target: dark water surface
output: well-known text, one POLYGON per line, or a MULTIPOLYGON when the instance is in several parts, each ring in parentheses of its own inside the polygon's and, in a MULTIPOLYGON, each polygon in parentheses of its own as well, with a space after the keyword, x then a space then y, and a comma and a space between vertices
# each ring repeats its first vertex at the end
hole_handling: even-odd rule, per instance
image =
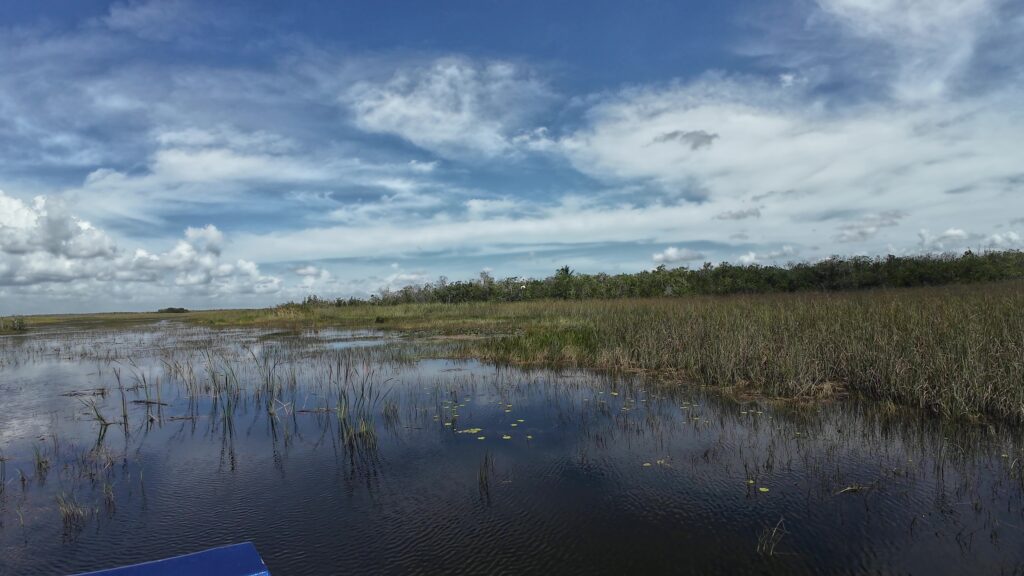
POLYGON ((274 574, 597 574, 678 573, 721 574, 994 574, 1024 572, 1024 486, 1018 432, 994 426, 950 424, 850 400, 800 407, 738 401, 695 389, 666 393, 646 383, 589 374, 528 371, 436 359, 443 346, 411 343, 371 332, 294 335, 247 331, 211 331, 168 324, 142 329, 0 338, 0 574, 66 574, 143 561, 251 539, 274 574))

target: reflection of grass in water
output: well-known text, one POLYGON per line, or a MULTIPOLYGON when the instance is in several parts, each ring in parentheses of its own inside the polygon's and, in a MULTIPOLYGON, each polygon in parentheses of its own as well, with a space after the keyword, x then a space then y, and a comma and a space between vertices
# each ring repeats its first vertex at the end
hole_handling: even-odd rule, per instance
MULTIPOLYGON (((0 502, 2 502, 5 495, 8 482, 6 476, 6 466, 9 459, 4 453, 2 449, 0 449, 0 502)), ((1 507, 0 511, 2 511, 1 507)))
POLYGON ((44 451, 38 444, 33 444, 33 459, 36 476, 39 482, 44 482, 50 469, 51 464, 49 458, 44 451))
POLYGON ((400 424, 400 409, 398 403, 390 399, 385 401, 384 405, 381 412, 385 427, 390 430, 394 430, 400 424))
POLYGON ((478 470, 478 489, 482 501, 489 505, 491 502, 491 477, 494 471, 494 460, 490 452, 486 452, 478 470))
POLYGON ((113 484, 109 482, 104 482, 103 487, 103 499, 108 515, 113 515, 116 510, 116 499, 114 491, 113 484))

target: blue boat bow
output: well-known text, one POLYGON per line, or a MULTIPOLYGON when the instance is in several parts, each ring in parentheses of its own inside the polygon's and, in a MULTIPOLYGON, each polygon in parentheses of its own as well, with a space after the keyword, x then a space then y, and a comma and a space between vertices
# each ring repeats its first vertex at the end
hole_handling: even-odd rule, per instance
POLYGON ((82 574, 77 576, 235 576, 271 576, 268 570, 252 542, 246 542, 210 549, 205 551, 133 565, 82 574))

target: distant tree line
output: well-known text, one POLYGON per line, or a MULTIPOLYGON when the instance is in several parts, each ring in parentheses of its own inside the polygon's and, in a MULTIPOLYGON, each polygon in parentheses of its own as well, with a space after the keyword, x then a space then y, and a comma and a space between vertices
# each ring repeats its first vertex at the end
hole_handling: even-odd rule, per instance
POLYGON ((329 299, 309 295, 301 304, 305 306, 340 306, 366 304, 439 303, 522 301, 544 299, 607 299, 694 295, 750 294, 780 292, 857 290, 861 289, 928 286, 956 283, 974 283, 1024 278, 1024 252, 1013 250, 976 254, 969 251, 962 254, 872 257, 835 257, 812 263, 794 263, 783 266, 717 264, 706 263, 697 269, 659 267, 653 270, 627 274, 578 274, 566 266, 558 269, 554 275, 541 279, 513 277, 497 280, 484 271, 477 279, 450 282, 442 276, 437 282, 406 286, 398 290, 383 289, 368 299, 329 299))
POLYGON ((157 313, 186 313, 190 311, 186 308, 180 307, 168 307, 157 310, 157 313))

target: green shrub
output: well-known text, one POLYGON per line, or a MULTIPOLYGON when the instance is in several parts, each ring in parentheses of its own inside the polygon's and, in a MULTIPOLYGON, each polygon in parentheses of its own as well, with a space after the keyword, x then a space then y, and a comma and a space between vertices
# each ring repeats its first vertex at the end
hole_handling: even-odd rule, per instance
POLYGON ((0 332, 8 331, 9 332, 22 332, 27 331, 27 324, 24 318, 19 316, 13 316, 15 317, 4 318, 0 318, 0 332))
POLYGON ((307 308, 355 306, 363 304, 391 305, 423 303, 508 302, 550 299, 566 300, 607 299, 699 295, 754 294, 797 292, 827 292, 872 289, 916 287, 1003 281, 1024 278, 1024 252, 1011 250, 997 252, 906 256, 830 258, 816 262, 802 262, 779 266, 717 264, 707 263, 696 269, 659 267, 653 270, 624 274, 581 274, 566 266, 559 269, 550 277, 539 279, 514 277, 498 280, 483 272, 479 279, 449 282, 444 276, 436 282, 409 286, 397 290, 383 289, 368 300, 346 299, 329 299, 312 295, 299 304, 291 303, 284 306, 307 308))

